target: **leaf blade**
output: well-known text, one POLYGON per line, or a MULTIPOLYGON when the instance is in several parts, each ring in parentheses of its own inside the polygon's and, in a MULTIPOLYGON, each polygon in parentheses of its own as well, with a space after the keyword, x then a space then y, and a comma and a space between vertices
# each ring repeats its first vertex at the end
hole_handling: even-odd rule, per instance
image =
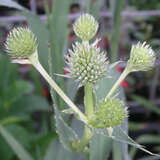
POLYGON ((0 133, 12 149, 20 159, 21 160, 33 160, 33 159, 30 154, 26 151, 20 143, 16 141, 14 137, 2 126, 0 124, 0 133))

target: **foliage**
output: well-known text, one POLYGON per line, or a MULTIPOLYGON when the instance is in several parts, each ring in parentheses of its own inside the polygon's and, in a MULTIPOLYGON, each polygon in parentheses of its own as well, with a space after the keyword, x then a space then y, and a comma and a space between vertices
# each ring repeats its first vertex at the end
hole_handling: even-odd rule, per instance
POLYGON ((129 4, 134 6, 138 9, 143 10, 152 10, 159 9, 160 5, 160 4, 159 0, 152 0, 152 2, 149 0, 139 0, 141 1, 133 0, 129 0, 129 4), (150 5, 148 5, 149 2, 150 5))

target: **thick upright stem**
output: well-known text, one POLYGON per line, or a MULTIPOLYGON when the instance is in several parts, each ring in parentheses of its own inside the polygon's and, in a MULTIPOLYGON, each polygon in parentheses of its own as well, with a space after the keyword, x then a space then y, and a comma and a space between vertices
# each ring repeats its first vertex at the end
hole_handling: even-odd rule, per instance
MULTIPOLYGON (((84 98, 85 108, 85 112, 87 117, 91 116, 94 112, 94 108, 93 97, 93 91, 92 87, 88 84, 87 83, 84 87, 85 96, 84 98)), ((84 133, 79 145, 79 151, 84 151, 85 149, 85 147, 89 142, 92 137, 92 133, 86 124, 85 128, 84 133)))
POLYGON ((110 91, 106 97, 106 98, 110 98, 108 97, 112 96, 113 92, 114 93, 121 83, 129 73, 129 72, 125 67, 125 69, 122 74, 121 74, 119 78, 110 91))
POLYGON ((45 70, 39 62, 39 60, 37 59, 32 60, 32 57, 30 60, 35 68, 37 69, 44 78, 51 86, 57 93, 66 103, 66 105, 67 103, 69 107, 72 108, 72 109, 79 117, 84 123, 87 123, 86 117, 85 116, 77 107, 66 95, 63 91, 54 81, 45 70))
POLYGON ((94 111, 93 96, 93 90, 91 86, 87 84, 84 86, 85 95, 84 99, 85 107, 85 112, 87 116, 88 116, 92 115, 94 111))

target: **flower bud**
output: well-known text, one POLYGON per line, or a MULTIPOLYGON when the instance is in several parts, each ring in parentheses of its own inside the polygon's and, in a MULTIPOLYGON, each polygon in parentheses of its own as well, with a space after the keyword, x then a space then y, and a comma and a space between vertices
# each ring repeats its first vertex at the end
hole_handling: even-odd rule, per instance
POLYGON ((101 53, 99 48, 98 48, 94 45, 90 45, 87 43, 80 43, 76 42, 74 46, 73 44, 73 51, 71 50, 69 50, 69 56, 67 56, 67 60, 66 62, 68 65, 69 76, 76 79, 76 80, 80 82, 80 86, 87 84, 96 84, 98 80, 105 76, 107 70, 108 62, 105 56, 105 53, 101 53))
POLYGON ((155 60, 155 54, 151 47, 150 46, 145 43, 147 42, 142 43, 138 42, 138 44, 132 46, 130 55, 130 59, 129 59, 127 64, 127 68, 130 72, 137 71, 145 71, 149 70, 154 66, 155 60))
POLYGON ((96 109, 95 113, 92 116, 88 117, 88 123, 95 128, 113 128, 113 127, 121 125, 124 119, 124 118, 128 116, 128 113, 126 107, 125 107, 123 102, 118 99, 114 98, 109 98, 104 100, 100 103, 100 104, 96 109))
POLYGON ((27 28, 24 28, 20 27, 18 28, 14 28, 9 34, 6 41, 6 44, 5 44, 7 52, 13 57, 16 58, 27 58, 35 52, 37 48, 37 44, 36 39, 33 33, 27 28))
POLYGON ((73 26, 74 31, 76 35, 84 41, 88 41, 92 39, 96 34, 98 29, 98 23, 92 15, 86 14, 82 14, 75 22, 73 26))

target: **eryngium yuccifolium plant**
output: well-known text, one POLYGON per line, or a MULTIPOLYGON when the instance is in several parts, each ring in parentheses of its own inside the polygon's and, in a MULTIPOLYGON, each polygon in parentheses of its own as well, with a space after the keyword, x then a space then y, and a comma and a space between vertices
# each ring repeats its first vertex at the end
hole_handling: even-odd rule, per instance
POLYGON ((10 32, 8 36, 5 44, 7 52, 13 57, 16 58, 27 58, 35 52, 37 48, 37 44, 36 39, 33 33, 27 28, 26 28, 18 27, 20 28, 15 28, 10 32))
POLYGON ((107 70, 108 62, 106 58, 105 53, 101 53, 99 48, 95 45, 91 45, 87 43, 82 43, 76 42, 74 46, 73 44, 73 51, 71 50, 69 50, 69 54, 67 57, 66 63, 68 64, 68 69, 70 73, 69 75, 70 77, 75 79, 80 82, 80 86, 87 84, 96 84, 98 80, 105 76, 107 70))
POLYGON ((154 66, 155 60, 156 59, 155 54, 151 47, 150 46, 145 43, 147 42, 142 43, 138 42, 138 44, 132 46, 130 55, 130 59, 129 59, 127 64, 127 68, 130 72, 137 71, 145 71, 149 70, 154 66))
POLYGON ((84 41, 88 41, 92 39, 96 34, 98 29, 98 23, 92 15, 86 14, 82 14, 75 22, 73 26, 74 31, 76 35, 84 41))
POLYGON ((94 114, 90 117, 88 119, 88 123, 92 126, 96 128, 113 128, 113 127, 121 125, 124 119, 124 118, 128 116, 128 113, 126 108, 123 102, 118 99, 114 98, 109 98, 104 100, 100 103, 100 104, 96 109, 94 114))

